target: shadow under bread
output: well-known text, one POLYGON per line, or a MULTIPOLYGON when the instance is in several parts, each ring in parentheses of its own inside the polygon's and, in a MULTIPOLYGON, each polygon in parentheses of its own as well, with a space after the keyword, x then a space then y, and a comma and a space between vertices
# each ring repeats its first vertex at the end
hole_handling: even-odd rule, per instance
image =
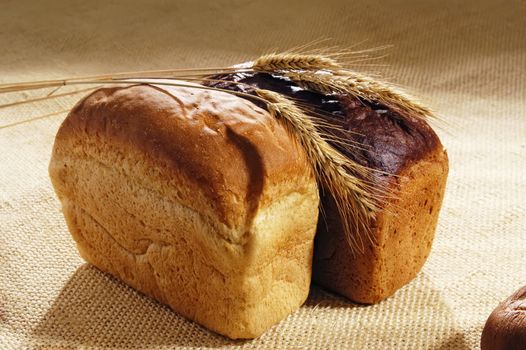
POLYGON ((159 346, 221 347, 226 345, 243 344, 243 341, 234 341, 209 331, 172 311, 167 307, 136 291, 109 275, 86 263, 79 267, 63 288, 58 296, 32 333, 33 338, 41 344, 53 344, 95 347, 115 347, 143 349, 148 347, 159 346))
POLYGON ((281 347, 305 347, 304 331, 308 331, 317 334, 309 348, 329 348, 338 344, 348 348, 397 348, 402 346, 440 350, 451 349, 465 350, 470 348, 457 326, 451 310, 429 277, 424 273, 420 273, 417 278, 390 298, 375 305, 364 305, 352 303, 347 299, 326 291, 313 284, 308 298, 304 305, 285 320, 274 326, 259 338, 249 341, 235 341, 214 333, 184 318, 163 305, 136 291, 109 275, 86 263, 80 266, 68 281, 47 312, 32 332, 32 341, 38 345, 99 347, 104 348, 131 348, 140 349, 159 346, 207 347, 213 348, 276 344, 281 347), (435 322, 442 324, 443 331, 439 333, 427 331, 436 328, 435 322), (431 348, 424 344, 434 344, 431 348), (379 320, 383 326, 378 328, 379 320))

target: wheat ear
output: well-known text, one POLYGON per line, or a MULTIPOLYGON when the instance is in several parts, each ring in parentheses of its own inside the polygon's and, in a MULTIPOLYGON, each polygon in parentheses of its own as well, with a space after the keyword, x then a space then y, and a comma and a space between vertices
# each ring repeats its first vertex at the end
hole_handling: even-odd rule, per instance
POLYGON ((332 69, 341 68, 340 64, 334 59, 322 55, 308 54, 284 53, 279 54, 274 53, 261 56, 252 63, 252 69, 256 71, 269 72, 275 72, 293 70, 311 70, 332 69))
POLYGON ((334 148, 324 139, 323 135, 316 126, 315 122, 290 100, 277 93, 268 90, 256 89, 255 93, 266 101, 269 113, 279 120, 296 139, 305 151, 321 187, 328 191, 333 197, 340 216, 346 238, 353 251, 364 251, 364 241, 362 235, 357 233, 365 233, 367 240, 371 241, 370 230, 370 221, 374 216, 377 207, 373 189, 362 179, 368 176, 366 168, 346 157, 334 148))
POLYGON ((434 116, 432 112, 429 108, 422 105, 404 92, 386 83, 380 82, 366 76, 348 70, 342 71, 340 70, 333 73, 326 72, 293 71, 285 73, 286 76, 304 88, 325 94, 337 93, 342 94, 348 94, 364 99, 362 100, 378 102, 402 112, 407 112, 414 116, 424 119, 428 119, 434 116))

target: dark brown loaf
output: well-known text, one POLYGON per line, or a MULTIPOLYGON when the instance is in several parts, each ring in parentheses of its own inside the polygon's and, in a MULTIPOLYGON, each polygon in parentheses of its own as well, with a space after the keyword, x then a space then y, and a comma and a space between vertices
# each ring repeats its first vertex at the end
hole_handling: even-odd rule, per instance
POLYGON ((350 158, 373 169, 391 174, 374 173, 373 182, 378 186, 385 186, 397 198, 385 201, 374 222, 370 223, 374 243, 370 243, 364 232, 356 232, 365 243, 364 253, 353 253, 346 241, 341 225, 341 221, 330 194, 322 192, 325 220, 320 220, 316 237, 313 267, 314 281, 355 301, 366 303, 375 303, 389 296, 416 276, 430 252, 443 195, 448 171, 447 155, 436 134, 425 121, 376 103, 371 103, 349 96, 333 95, 327 96, 300 88, 291 81, 276 74, 272 75, 261 73, 239 73, 221 76, 221 79, 242 83, 234 84, 228 82, 208 83, 219 87, 251 93, 254 87, 276 91, 300 101, 306 102, 324 115, 330 115, 330 122, 353 133, 346 136, 364 146, 364 151, 334 145, 350 158))
POLYGON ((498 305, 496 309, 492 312, 487 321, 483 330, 481 340, 481 350, 521 350, 526 349, 526 286, 524 286, 508 298, 498 305))

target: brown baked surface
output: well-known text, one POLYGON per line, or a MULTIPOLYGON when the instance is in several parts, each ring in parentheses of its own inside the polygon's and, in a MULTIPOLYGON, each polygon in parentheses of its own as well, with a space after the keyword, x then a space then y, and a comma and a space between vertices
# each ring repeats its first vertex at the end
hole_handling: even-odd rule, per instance
POLYGON ((521 350, 526 349, 526 286, 523 286, 496 307, 487 320, 481 336, 481 350, 521 350))
POLYGON ((317 221, 319 201, 316 183, 302 150, 267 112, 231 94, 193 89, 143 85, 100 89, 78 103, 58 130, 49 170, 54 187, 62 203, 66 221, 82 255, 87 261, 119 278, 140 291, 168 305, 186 317, 231 338, 254 338, 299 307, 307 297, 310 283, 313 239, 317 221))
MULTIPOLYGON (((339 134, 363 145, 363 151, 334 145, 350 158, 379 172, 374 172, 373 181, 376 185, 386 187, 395 198, 384 202, 375 222, 371 222, 373 243, 367 243, 362 253, 353 253, 344 239, 339 217, 330 194, 322 197, 325 219, 320 219, 316 239, 313 266, 313 280, 323 286, 358 302, 365 303, 375 303, 389 296, 417 275, 429 254, 443 197, 448 170, 447 155, 434 131, 426 122, 382 105, 359 100, 353 97, 338 95, 328 96, 302 89, 291 81, 276 74, 272 75, 261 73, 238 73, 220 76, 221 79, 236 82, 209 82, 208 84, 249 93, 256 87, 280 92, 297 100, 309 103, 319 115, 352 134, 339 134)), ((364 242, 368 242, 364 232, 356 232, 362 236, 364 242)))
POLYGON ((398 174, 400 178, 391 180, 390 188, 396 199, 388 201, 379 214, 372 228, 373 243, 366 241, 363 252, 352 252, 347 245, 341 226, 341 222, 331 198, 322 198, 327 210, 326 220, 320 219, 315 244, 315 256, 313 264, 313 278, 318 283, 357 302, 364 303, 376 303, 386 298, 413 279, 420 270, 429 255, 434 237, 438 216, 442 201, 448 169, 446 153, 440 149, 406 167, 398 174))

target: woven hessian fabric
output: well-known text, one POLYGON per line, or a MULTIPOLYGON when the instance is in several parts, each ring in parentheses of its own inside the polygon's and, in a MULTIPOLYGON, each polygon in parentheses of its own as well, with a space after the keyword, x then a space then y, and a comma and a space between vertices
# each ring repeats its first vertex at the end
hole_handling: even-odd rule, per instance
MULTIPOLYGON (((313 287, 306 305, 256 340, 236 343, 202 328, 83 262, 68 232, 48 177, 47 168, 54 136, 66 113, 59 113, 25 123, 29 119, 69 109, 82 94, 37 103, 0 108, 0 348, 78 348, 161 349, 211 347, 290 349, 477 349, 484 322, 496 304, 526 282, 526 2, 510 0, 383 1, 258 1, 169 2, 155 1, 62 1, 46 2, 1 1, 0 10, 0 83, 109 72, 184 67, 231 65, 274 49, 283 50, 321 38, 331 38, 325 45, 366 48, 390 44, 389 56, 378 62, 389 66, 374 67, 355 62, 354 67, 360 71, 379 70, 390 80, 407 87, 440 114, 445 123, 434 123, 450 156, 450 172, 447 191, 431 255, 419 276, 389 299, 375 306, 361 306, 313 287)), ((34 93, 16 93, 0 95, 1 104, 51 92, 47 90, 34 93)))

